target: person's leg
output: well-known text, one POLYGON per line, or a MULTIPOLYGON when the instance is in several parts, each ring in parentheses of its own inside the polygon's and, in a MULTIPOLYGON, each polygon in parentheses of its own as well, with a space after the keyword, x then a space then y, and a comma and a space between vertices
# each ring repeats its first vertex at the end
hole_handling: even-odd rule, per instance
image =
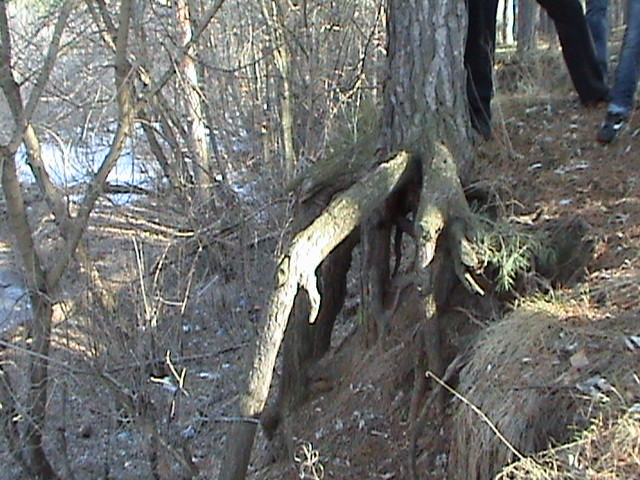
POLYGON ((633 106, 633 101, 638 82, 639 69, 640 65, 640 0, 629 0, 628 4, 627 25, 623 42, 619 55, 619 59, 615 74, 614 84, 612 89, 608 111, 614 113, 618 113, 628 117, 633 106))
POLYGON ((633 106, 634 96, 637 88, 640 63, 640 0, 628 0, 627 24, 623 44, 621 48, 609 105, 606 117, 599 129, 597 139, 602 143, 609 143, 614 140, 616 136, 626 125, 630 116, 633 106))
POLYGON ((586 105, 606 100, 608 92, 608 88, 595 53, 594 47, 581 4, 578 0, 536 0, 545 9, 555 24, 562 48, 564 59, 581 102, 586 105))
POLYGON ((467 71, 467 94, 472 125, 483 137, 487 138, 491 136, 490 120, 491 116, 490 104, 493 93, 493 60, 495 45, 497 7, 498 0, 467 0, 468 12, 468 30, 465 51, 465 67, 467 71))
POLYGON ((586 17, 587 21, 594 45, 597 59, 606 80, 608 77, 608 45, 609 23, 608 8, 609 0, 586 0, 586 17))

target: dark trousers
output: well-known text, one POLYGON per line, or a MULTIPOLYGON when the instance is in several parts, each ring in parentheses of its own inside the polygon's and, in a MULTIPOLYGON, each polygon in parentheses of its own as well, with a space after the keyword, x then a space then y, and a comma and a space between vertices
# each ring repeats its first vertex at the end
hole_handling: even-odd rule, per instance
POLYGON ((491 116, 490 105, 493 92, 493 69, 496 32, 496 23, 498 0, 467 0, 468 14, 468 31, 464 58, 467 75, 467 82, 466 86, 472 125, 478 130, 484 127, 488 128, 491 116))
MULTIPOLYGON (((565 61, 575 88, 582 104, 590 104, 607 99, 608 89, 597 59, 585 16, 579 0, 536 0, 545 9, 556 26, 565 61)), ((498 0, 467 0, 469 17, 468 32, 465 54, 465 64, 467 71, 467 91, 471 116, 474 126, 480 121, 488 122, 490 118, 490 102, 493 91, 492 74, 495 45, 496 17, 498 0)))
POLYGON ((608 87, 598 61, 586 19, 581 5, 578 0, 536 0, 545 9, 556 26, 565 61, 575 88, 582 103, 589 104, 605 100, 608 93, 608 87))

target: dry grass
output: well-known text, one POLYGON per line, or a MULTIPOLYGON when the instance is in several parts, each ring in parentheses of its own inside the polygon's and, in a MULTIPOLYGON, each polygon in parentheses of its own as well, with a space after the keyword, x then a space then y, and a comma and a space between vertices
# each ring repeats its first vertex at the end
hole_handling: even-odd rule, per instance
MULTIPOLYGON (((640 371, 640 351, 631 351, 624 341, 628 332, 634 328, 633 321, 595 320, 571 316, 572 306, 539 302, 518 308, 504 320, 489 327, 472 349, 468 362, 461 372, 459 392, 478 407, 517 451, 515 452, 497 438, 496 433, 465 404, 456 405, 453 417, 450 478, 470 480, 492 479, 503 466, 518 460, 532 470, 537 464, 523 457, 570 440, 579 431, 587 427, 592 418, 612 419, 629 401, 637 398, 640 388, 636 372, 640 371), (602 379, 603 392, 589 386, 598 379, 602 379)), ((548 478, 523 476, 506 478, 548 478)), ((638 463, 637 455, 629 460, 638 463)), ((605 435, 605 431, 588 435, 605 435)), ((579 478, 575 477, 547 477, 552 478, 579 478)))
POLYGON ((533 459, 528 458, 508 466, 497 476, 497 480, 563 480, 586 479, 608 480, 619 479, 640 479, 640 414, 637 407, 631 409, 614 418, 597 418, 590 428, 581 433, 576 441, 541 453, 533 459))

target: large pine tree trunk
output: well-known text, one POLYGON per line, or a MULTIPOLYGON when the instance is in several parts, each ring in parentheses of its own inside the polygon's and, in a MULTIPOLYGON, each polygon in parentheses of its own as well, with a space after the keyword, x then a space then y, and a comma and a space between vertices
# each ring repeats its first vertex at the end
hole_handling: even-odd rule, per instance
POLYGON ((451 0, 410 2, 388 0, 388 22, 387 77, 384 90, 383 135, 384 147, 390 152, 405 149, 426 159, 434 154, 434 141, 443 142, 453 154, 463 179, 470 171, 472 155, 466 110, 465 75, 463 57, 467 21, 465 3, 451 0))
MULTIPOLYGON (((402 2, 389 0, 387 8, 388 27, 387 31, 388 51, 384 97, 380 153, 387 154, 402 150, 411 151, 425 167, 434 159, 437 144, 442 144, 454 158, 462 178, 468 177, 473 163, 473 157, 469 135, 463 57, 467 20, 464 2, 445 0, 438 2, 402 2)), ((376 331, 378 337, 384 336, 388 321, 385 300, 391 296, 389 273, 390 254, 389 241, 391 225, 385 217, 393 208, 388 205, 367 221, 363 237, 365 257, 364 279, 365 309, 371 324, 370 329, 376 331)), ((416 183, 429 183, 430 179, 426 176, 416 183)), ((429 167, 422 169, 425 176, 429 171, 429 167)))
MULTIPOLYGON (((318 267, 324 261, 332 261, 330 256, 359 226, 363 226, 365 249, 365 309, 375 321, 375 329, 380 337, 386 322, 385 297, 389 284, 389 237, 398 217, 397 199, 410 185, 420 193, 420 205, 413 201, 415 235, 418 251, 415 276, 430 338, 438 343, 434 282, 444 264, 447 268, 456 263, 466 232, 465 220, 469 212, 458 176, 466 179, 470 174, 473 158, 468 126, 463 59, 466 24, 465 3, 452 0, 409 2, 387 0, 388 35, 388 61, 384 95, 384 107, 377 166, 347 190, 334 196, 328 206, 308 227, 297 234, 281 259, 263 330, 250 366, 247 390, 240 398, 239 413, 245 420, 234 425, 229 432, 220 480, 240 480, 245 477, 257 423, 265 404, 276 359, 296 296, 304 289, 309 300, 308 317, 311 323, 317 321, 324 325, 314 337, 298 318, 288 329, 292 341, 308 342, 306 346, 293 346, 296 360, 320 355, 328 346, 333 319, 337 313, 336 303, 329 302, 330 316, 323 307, 323 269, 318 267), (452 244, 448 249, 451 262, 434 261, 441 252, 436 247, 442 234, 444 242, 452 244)), ((334 300, 340 303, 346 270, 342 268, 337 273, 340 277, 334 300)), ((293 383, 304 383, 304 371, 292 376, 293 383)), ((428 362, 434 367, 440 362, 436 356, 428 362)))

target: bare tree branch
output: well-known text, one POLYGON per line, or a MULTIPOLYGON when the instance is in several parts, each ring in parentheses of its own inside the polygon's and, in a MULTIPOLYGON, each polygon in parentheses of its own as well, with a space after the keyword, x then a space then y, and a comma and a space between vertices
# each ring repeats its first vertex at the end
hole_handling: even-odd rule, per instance
POLYGON ((86 229, 90 214, 105 184, 107 177, 115 165, 125 147, 125 143, 129 136, 134 123, 134 115, 131 70, 131 66, 127 59, 127 52, 131 11, 131 0, 121 0, 118 33, 116 39, 116 52, 115 59, 116 83, 119 112, 119 117, 117 129, 108 153, 89 184, 68 237, 63 254, 58 257, 58 262, 48 271, 47 280, 50 285, 56 285, 64 273, 86 229))

